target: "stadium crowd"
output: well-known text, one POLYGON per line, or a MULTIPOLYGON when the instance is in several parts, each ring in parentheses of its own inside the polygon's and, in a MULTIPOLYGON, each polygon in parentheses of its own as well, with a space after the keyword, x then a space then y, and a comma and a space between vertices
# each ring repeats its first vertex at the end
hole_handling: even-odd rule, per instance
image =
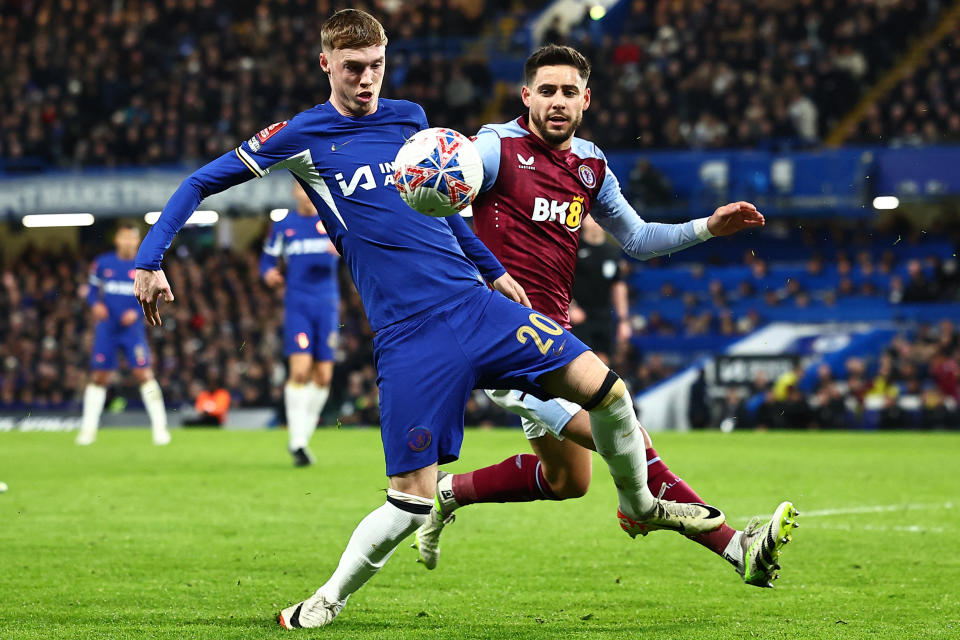
MULTIPOLYGON (((620 37, 606 36, 595 42, 589 28, 576 28, 568 34, 569 43, 583 50, 595 64, 591 83, 596 100, 592 116, 587 119, 584 135, 604 148, 628 147, 651 148, 764 148, 815 146, 908 44, 909 39, 929 29, 939 4, 922 0, 835 2, 784 1, 776 2, 722 2, 633 0, 620 37)), ((952 114, 960 113, 960 103, 953 101, 952 114)))
POLYGON ((926 324, 897 336, 876 357, 847 357, 841 372, 835 372, 828 363, 817 366, 815 380, 808 390, 803 387, 803 368, 788 372, 773 380, 759 372, 748 390, 731 387, 715 408, 716 416, 737 428, 770 429, 939 429, 960 430, 960 333, 952 321, 944 320, 933 326, 926 324))
MULTIPOLYGON (((282 292, 265 287, 258 275, 259 245, 235 253, 184 243, 168 259, 166 269, 178 300, 166 310, 163 326, 149 330, 156 374, 170 408, 189 407, 203 390, 226 389, 233 407, 280 407, 285 374, 281 328, 282 292)), ((648 346, 662 338, 703 336, 720 339, 746 334, 767 321, 768 308, 807 305, 868 293, 898 303, 957 300, 960 278, 947 260, 895 257, 890 250, 862 247, 853 259, 843 254, 832 256, 828 270, 821 255, 812 255, 802 269, 818 283, 809 290, 798 284, 803 278, 782 278, 782 283, 762 258, 749 257, 750 271, 731 289, 715 278, 704 287, 690 288, 665 282, 652 292, 634 279, 632 318, 635 340, 620 342, 609 356, 635 393, 663 381, 683 363, 648 346), (678 314, 668 312, 671 299, 682 302, 678 314)), ((10 310, 0 318, 0 409, 77 409, 88 371, 93 322, 84 297, 90 257, 71 250, 30 247, 1 273, 0 307, 10 310)), ((738 415, 741 427, 856 426, 858 410, 869 409, 866 416, 880 416, 870 392, 881 375, 893 392, 883 425, 904 397, 920 394, 924 404, 944 408, 937 420, 953 420, 956 389, 949 390, 944 372, 960 370, 958 334, 950 323, 942 323, 937 330, 924 326, 893 341, 888 354, 876 361, 850 361, 847 380, 823 379, 816 389, 804 390, 758 378, 752 394, 733 393, 725 405, 713 408, 713 424, 730 415, 738 415)), ((346 272, 341 272, 340 346, 337 352, 331 398, 324 416, 324 424, 378 424, 379 412, 371 333, 358 296, 346 272)), ((477 392, 468 407, 467 423, 482 425, 513 423, 509 416, 477 392)), ((139 392, 129 376, 119 376, 111 392, 116 407, 138 402, 139 392)), ((646 275, 671 268, 654 262, 643 267, 646 275)), ((926 426, 932 418, 925 414, 913 422, 926 426)), ((724 272, 723 264, 709 267, 713 275, 724 272)))
MULTIPOLYGON (((330 89, 317 64, 317 19, 348 3, 329 0, 273 0, 237 2, 222 0, 140 0, 103 6, 83 0, 18 0, 0 4, 0 63, 6 71, 0 79, 0 156, 4 172, 30 171, 51 167, 191 164, 217 156, 262 127, 325 100, 330 89)), ((548 29, 549 38, 579 46, 594 63, 593 92, 597 99, 581 133, 606 148, 766 147, 814 145, 907 44, 909 36, 925 32, 937 15, 935 0, 907 0, 816 3, 802 0, 763 3, 633 0, 620 37, 598 36, 588 22, 566 33, 548 29)), ((381 0, 373 7, 384 20, 393 45, 384 94, 422 102, 432 122, 473 133, 483 121, 503 121, 523 112, 513 91, 505 101, 494 97, 494 71, 482 46, 458 46, 453 53, 444 49, 452 39, 485 36, 496 42, 498 27, 516 30, 545 3, 499 1, 381 0)), ((892 137, 929 142, 957 137, 956 53, 950 41, 935 53, 914 79, 903 84, 888 112, 881 104, 867 121, 859 138, 879 143, 892 137)))
POLYGON ((871 105, 864 120, 854 134, 848 138, 849 142, 871 143, 913 146, 960 141, 960 34, 954 33, 939 44, 881 101, 871 105))

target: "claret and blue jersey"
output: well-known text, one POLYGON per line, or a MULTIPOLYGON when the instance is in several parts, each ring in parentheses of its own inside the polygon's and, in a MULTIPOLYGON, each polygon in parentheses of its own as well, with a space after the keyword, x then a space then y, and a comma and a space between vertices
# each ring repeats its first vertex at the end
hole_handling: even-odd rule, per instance
POLYGON ((92 369, 112 370, 117 368, 117 350, 123 350, 129 366, 136 368, 144 368, 150 366, 150 357, 140 305, 134 296, 133 287, 135 272, 135 261, 131 259, 122 259, 114 252, 99 255, 91 266, 87 301, 91 306, 101 301, 108 309, 108 318, 96 325, 91 363, 92 369), (135 320, 125 327, 121 322, 122 315, 131 310, 136 311, 135 320))

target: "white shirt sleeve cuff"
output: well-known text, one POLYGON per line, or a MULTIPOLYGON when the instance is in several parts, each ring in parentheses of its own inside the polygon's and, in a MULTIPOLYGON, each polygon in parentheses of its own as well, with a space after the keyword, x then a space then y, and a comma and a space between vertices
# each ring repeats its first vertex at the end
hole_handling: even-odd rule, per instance
POLYGON ((695 234, 699 239, 705 241, 715 236, 709 231, 707 223, 708 219, 707 217, 693 219, 693 229, 695 234))

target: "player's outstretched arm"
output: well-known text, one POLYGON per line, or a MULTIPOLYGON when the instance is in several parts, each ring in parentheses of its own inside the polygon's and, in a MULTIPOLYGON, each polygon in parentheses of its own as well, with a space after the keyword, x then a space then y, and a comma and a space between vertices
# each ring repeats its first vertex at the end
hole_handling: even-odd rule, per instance
POLYGON ((240 160, 235 151, 231 151, 202 167, 185 179, 166 204, 158 220, 147 234, 139 247, 135 263, 137 270, 134 282, 134 293, 142 307, 147 322, 152 326, 159 326, 161 322, 158 305, 158 301, 172 302, 174 298, 170 287, 161 269, 162 258, 177 233, 204 198, 255 177, 254 173, 240 160))
POLYGON ((746 229, 763 227, 765 223, 765 218, 752 203, 741 201, 735 203, 731 203, 718 208, 707 220, 707 228, 713 236, 723 236, 730 235, 746 229))
POLYGON ((728 235, 745 229, 762 227, 765 223, 764 217, 752 204, 745 202, 732 203, 718 208, 711 217, 697 219, 679 224, 652 223, 644 221, 622 195, 616 177, 608 167, 597 200, 595 209, 591 213, 599 224, 616 239, 626 253, 635 258, 643 260, 676 252, 700 243, 716 235, 728 235))

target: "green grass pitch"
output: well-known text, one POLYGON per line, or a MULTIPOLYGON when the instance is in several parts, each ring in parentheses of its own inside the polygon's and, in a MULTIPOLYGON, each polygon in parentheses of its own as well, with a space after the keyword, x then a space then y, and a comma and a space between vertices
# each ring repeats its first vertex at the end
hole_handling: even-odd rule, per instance
MULTIPOLYGON (((384 501, 383 459, 377 430, 318 431, 312 446, 320 464, 305 470, 290 467, 283 432, 176 432, 169 448, 154 448, 146 430, 103 431, 94 447, 74 447, 71 433, 0 433, 0 479, 11 487, 0 498, 0 637, 5 640, 67 638, 225 638, 505 638, 745 638, 960 638, 960 562, 957 551, 960 434, 659 434, 654 442, 664 459, 707 499, 724 509, 731 524, 741 528, 752 514, 769 513, 783 498, 796 501, 802 525, 784 552, 782 577, 771 591, 744 586, 730 566, 694 543, 666 531, 631 541, 616 525, 616 498, 603 461, 595 457, 595 483, 585 498, 569 502, 468 506, 445 533, 440 567, 430 573, 414 562, 415 552, 404 543, 380 574, 357 593, 331 628, 286 633, 273 622, 277 610, 308 595, 328 577, 357 521, 384 501)), ((519 430, 468 431, 458 471, 496 462, 528 448, 519 430)))

